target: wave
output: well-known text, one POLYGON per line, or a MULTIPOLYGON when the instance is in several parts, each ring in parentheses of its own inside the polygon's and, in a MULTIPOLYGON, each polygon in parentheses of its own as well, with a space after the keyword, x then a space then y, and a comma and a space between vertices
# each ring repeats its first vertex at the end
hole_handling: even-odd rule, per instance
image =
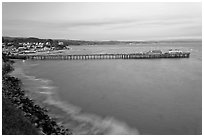
POLYGON ((59 108, 65 112, 72 120, 76 120, 79 124, 75 127, 74 126, 74 131, 78 134, 97 134, 116 135, 127 135, 131 134, 136 135, 134 134, 139 134, 138 130, 130 127, 124 122, 118 120, 113 117, 108 117, 103 118, 97 115, 88 113, 82 111, 82 108, 75 106, 67 102, 60 101, 56 100, 53 96, 53 94, 48 94, 51 96, 48 96, 45 102, 46 103, 50 105, 54 105, 55 107, 59 108))
POLYGON ((61 116, 61 121, 60 121, 65 127, 73 129, 73 133, 75 134, 79 134, 83 135, 87 134, 96 134, 115 135, 129 135, 133 134, 134 135, 139 134, 138 130, 134 128, 131 128, 128 124, 117 119, 111 116, 102 117, 98 115, 85 112, 79 107, 64 101, 61 101, 59 97, 57 95, 57 87, 51 86, 52 82, 51 80, 45 79, 37 78, 34 76, 29 76, 24 73, 21 71, 22 76, 33 83, 37 83, 38 87, 36 87, 35 91, 39 91, 36 93, 39 94, 46 96, 46 99, 42 102, 44 103, 50 105, 48 106, 53 106, 65 112, 65 116, 61 116))

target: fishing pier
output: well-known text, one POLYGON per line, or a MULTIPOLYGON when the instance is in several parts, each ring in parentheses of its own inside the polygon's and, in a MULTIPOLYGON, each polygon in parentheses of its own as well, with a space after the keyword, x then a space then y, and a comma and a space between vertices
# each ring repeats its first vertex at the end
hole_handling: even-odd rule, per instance
POLYGON ((103 59, 151 59, 168 58, 189 58, 190 54, 189 52, 182 52, 184 53, 171 54, 167 53, 157 54, 137 53, 131 54, 90 54, 72 55, 15 55, 9 56, 10 58, 15 59, 21 59, 38 60, 86 60, 103 59))

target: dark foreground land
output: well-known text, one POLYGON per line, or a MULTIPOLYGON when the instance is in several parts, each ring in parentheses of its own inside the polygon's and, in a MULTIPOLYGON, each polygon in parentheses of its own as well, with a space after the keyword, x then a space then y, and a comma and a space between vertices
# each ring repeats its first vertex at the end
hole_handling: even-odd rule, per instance
POLYGON ((22 84, 20 80, 16 78, 9 75, 10 72, 14 70, 12 66, 13 62, 9 60, 3 55, 2 70, 2 134, 5 135, 40 135, 38 134, 45 135, 69 135, 73 133, 68 129, 67 129, 62 126, 57 124, 55 120, 47 115, 47 110, 34 103, 35 102, 27 97, 26 98, 25 92, 21 87, 22 84))
POLYGON ((2 134, 5 135, 38 135, 39 133, 38 129, 36 129, 28 119, 24 117, 23 112, 19 110, 12 104, 10 100, 4 97, 2 97, 2 130, 2 134))

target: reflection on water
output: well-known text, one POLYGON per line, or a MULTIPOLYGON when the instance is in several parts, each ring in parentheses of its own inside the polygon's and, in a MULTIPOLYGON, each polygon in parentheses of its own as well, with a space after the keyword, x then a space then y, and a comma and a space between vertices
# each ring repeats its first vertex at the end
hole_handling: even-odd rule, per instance
MULTIPOLYGON (((52 111, 60 121, 73 129, 75 133, 80 134, 138 134, 140 131, 140 134, 201 134, 201 108, 202 94, 201 89, 202 77, 201 62, 202 58, 201 53, 201 43, 171 43, 165 44, 145 45, 132 48, 128 45, 119 47, 108 45, 91 48, 88 46, 84 48, 86 52, 115 52, 148 51, 148 49, 160 49, 179 48, 186 51, 191 51, 191 57, 188 59, 169 59, 137 60, 113 60, 59 61, 31 61, 19 62, 15 64, 17 68, 24 68, 20 75, 20 70, 15 74, 24 79, 25 87, 32 90, 31 94, 37 99, 42 98, 42 101, 49 106, 52 111)), ((81 52, 79 49, 83 47, 75 47, 72 51, 67 52, 81 52)))

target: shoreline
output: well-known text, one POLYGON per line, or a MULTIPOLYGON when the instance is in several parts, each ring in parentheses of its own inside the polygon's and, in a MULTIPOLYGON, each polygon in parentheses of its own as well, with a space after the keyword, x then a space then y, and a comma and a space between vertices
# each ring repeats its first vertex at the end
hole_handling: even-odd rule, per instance
MULTIPOLYGON (((108 116, 104 117, 102 117, 98 115, 85 112, 79 107, 69 103, 69 102, 62 101, 58 96, 57 93, 57 88, 53 83, 51 80, 46 79, 34 76, 30 76, 29 74, 22 74, 21 76, 26 78, 24 80, 29 83, 33 83, 36 87, 33 89, 32 87, 30 88, 34 90, 33 96, 38 96, 42 98, 43 98, 41 103, 49 109, 50 114, 56 117, 56 121, 58 121, 63 124, 66 128, 71 129, 72 129, 73 134, 82 135, 89 134, 94 134, 98 135, 105 134, 139 134, 138 130, 134 128, 129 127, 125 122, 121 121, 118 120, 113 117, 108 116), (48 81, 45 83, 43 82, 48 81), (39 84, 34 84, 37 83, 39 84)), ((23 65, 19 65, 20 68, 23 65)), ((27 66, 24 68, 27 69, 26 67, 30 68, 27 66)), ((23 71, 20 73, 24 73, 23 71)), ((39 102, 39 98, 38 99, 39 102)))
MULTIPOLYGON (((10 73, 12 70, 9 71, 4 73, 3 72, 2 85, 2 96, 7 99, 10 100, 13 105, 20 111, 21 111, 25 118, 26 119, 31 122, 34 127, 38 130, 40 134, 53 135, 71 135, 72 133, 70 129, 67 129, 63 126, 57 123, 56 122, 53 118, 48 115, 48 110, 42 107, 34 102, 33 99, 29 98, 25 93, 26 91, 22 89, 22 81, 18 78, 11 76, 10 73)), ((12 63, 8 60, 3 62, 3 70, 7 70, 7 66, 5 66, 5 64, 12 68, 12 63)))

